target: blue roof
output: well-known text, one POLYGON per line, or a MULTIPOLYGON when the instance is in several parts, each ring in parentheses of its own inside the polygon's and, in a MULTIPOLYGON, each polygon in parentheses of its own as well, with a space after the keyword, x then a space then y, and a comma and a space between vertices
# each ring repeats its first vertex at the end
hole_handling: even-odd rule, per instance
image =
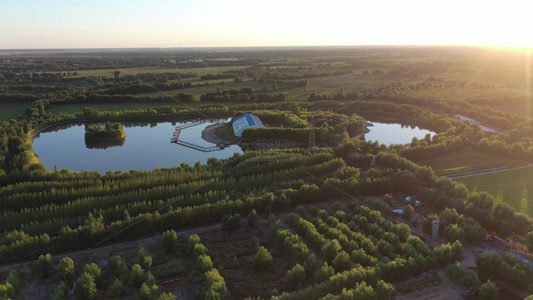
POLYGON ((263 123, 262 122, 259 118, 259 117, 253 114, 244 114, 233 119, 232 122, 232 126, 234 131, 234 135, 238 137, 241 137, 244 130, 248 128, 257 128, 264 127, 263 123))

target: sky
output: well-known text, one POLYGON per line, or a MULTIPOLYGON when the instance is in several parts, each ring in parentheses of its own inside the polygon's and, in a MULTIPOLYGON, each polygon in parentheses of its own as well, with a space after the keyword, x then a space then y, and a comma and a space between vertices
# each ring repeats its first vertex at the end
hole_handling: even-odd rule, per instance
POLYGON ((93 48, 174 47, 280 46, 343 45, 483 45, 533 47, 531 15, 533 1, 527 0, 485 1, 469 0, 342 0, 272 0, 266 1, 244 0, 103 0, 0 0, 0 49, 93 48))

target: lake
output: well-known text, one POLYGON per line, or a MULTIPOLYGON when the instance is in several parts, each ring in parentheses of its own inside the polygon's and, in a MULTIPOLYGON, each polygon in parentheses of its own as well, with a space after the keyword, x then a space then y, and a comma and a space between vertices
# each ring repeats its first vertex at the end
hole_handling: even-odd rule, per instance
POLYGON ((376 141, 381 144, 391 145, 394 144, 404 144, 411 143, 414 136, 419 139, 423 139, 426 135, 426 134, 430 134, 431 138, 436 133, 429 130, 423 129, 416 126, 412 126, 395 123, 386 123, 370 121, 374 125, 367 127, 370 131, 364 135, 365 140, 370 141, 376 141))
MULTIPOLYGON (((124 123, 124 130, 127 136, 124 140, 102 143, 86 144, 84 137, 85 131, 85 124, 75 124, 51 128, 40 133, 34 140, 33 147, 35 152, 41 159, 45 167, 50 170, 67 168, 73 171, 80 171, 85 170, 103 173, 110 171, 126 171, 131 169, 148 170, 159 167, 167 167, 178 166, 184 162, 193 165, 199 161, 204 165, 211 156, 222 159, 230 157, 235 153, 242 153, 242 149, 237 145, 232 145, 224 149, 212 152, 203 152, 169 142, 176 127, 188 123, 184 122, 168 122, 137 124, 124 123)), ((365 134, 365 139, 389 145, 410 143, 414 136, 422 140, 427 133, 433 136, 434 132, 416 127, 393 123, 372 122, 373 126, 369 127, 370 132, 365 134)), ((201 133, 204 128, 215 123, 210 121, 202 124, 181 130, 180 140, 205 147, 211 147, 215 145, 206 141, 201 138, 201 133)))
MULTIPOLYGON (((126 171, 131 169, 148 170, 159 167, 167 167, 178 166, 183 162, 193 165, 200 160, 204 165, 211 156, 221 159, 231 157, 235 153, 243 153, 239 145, 232 145, 222 150, 211 152, 203 152, 169 142, 176 127, 187 123, 185 122, 163 122, 142 125, 131 125, 124 123, 124 130, 127 135, 126 140, 107 143, 86 145, 84 137, 86 127, 82 124, 70 125, 66 128, 58 127, 41 132, 34 140, 33 147, 35 152, 41 159, 46 168, 52 170, 56 167, 60 169, 66 168, 75 171, 89 170, 104 173, 108 171, 126 171)), ((216 146, 206 141, 201 138, 201 133, 204 128, 215 123, 208 122, 182 130, 180 140, 206 147, 216 146)))

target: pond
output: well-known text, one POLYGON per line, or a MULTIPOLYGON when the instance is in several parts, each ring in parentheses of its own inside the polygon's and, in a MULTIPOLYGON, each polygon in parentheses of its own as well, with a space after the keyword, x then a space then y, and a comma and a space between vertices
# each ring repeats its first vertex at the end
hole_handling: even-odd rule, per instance
MULTIPOLYGON (((131 169, 148 170, 159 167, 167 167, 178 166, 184 162, 193 165, 200 160, 204 165, 211 156, 221 159, 231 157, 235 153, 243 153, 239 145, 232 145, 221 150, 210 152, 203 152, 170 142, 176 127, 188 123, 170 122, 159 123, 130 125, 125 123, 124 130, 127 135, 126 140, 95 144, 86 144, 84 137, 85 131, 85 125, 81 124, 71 125, 65 127, 57 127, 41 132, 35 139, 33 145, 34 150, 46 168, 52 170, 57 167, 59 169, 67 168, 73 171, 80 171, 85 170, 103 173, 110 171, 126 171, 131 169)), ((201 133, 204 128, 215 123, 210 121, 199 125, 181 130, 180 140, 206 147, 216 146, 206 141, 201 138, 201 133)))
POLYGON ((394 144, 404 144, 411 143, 412 139, 415 137, 419 139, 423 139, 428 133, 432 138, 435 134, 435 132, 417 127, 418 126, 413 126, 396 123, 386 123, 370 121, 373 126, 368 126, 369 132, 364 135, 366 141, 376 141, 381 144, 391 145, 394 144))

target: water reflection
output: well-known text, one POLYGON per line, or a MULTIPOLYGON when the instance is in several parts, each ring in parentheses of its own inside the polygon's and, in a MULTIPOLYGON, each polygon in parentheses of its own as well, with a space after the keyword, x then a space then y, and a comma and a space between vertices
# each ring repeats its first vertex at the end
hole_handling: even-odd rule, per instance
POLYGON ((120 147, 124 145, 126 138, 122 138, 120 139, 104 141, 90 141, 85 139, 85 145, 87 149, 106 149, 112 147, 120 147))
MULTIPOLYGON (((212 157, 222 159, 230 157, 235 153, 243 153, 238 145, 229 146, 222 150, 206 153, 175 144, 169 143, 176 126, 187 123, 183 121, 175 121, 173 122, 127 122, 123 123, 127 137, 123 140, 111 141, 103 143, 86 143, 84 136, 85 131, 84 124, 77 124, 63 125, 51 128, 40 133, 35 139, 33 145, 34 151, 41 159, 47 169, 53 170, 55 165, 58 169, 67 168, 74 171, 89 170, 104 173, 108 171, 127 171, 131 169, 151 170, 155 168, 177 166, 184 162, 192 166, 199 161, 204 164, 212 157)), ((181 138, 188 142, 207 147, 216 146, 201 139, 201 133, 204 128, 215 123, 207 122, 201 125, 183 130, 181 138)))

